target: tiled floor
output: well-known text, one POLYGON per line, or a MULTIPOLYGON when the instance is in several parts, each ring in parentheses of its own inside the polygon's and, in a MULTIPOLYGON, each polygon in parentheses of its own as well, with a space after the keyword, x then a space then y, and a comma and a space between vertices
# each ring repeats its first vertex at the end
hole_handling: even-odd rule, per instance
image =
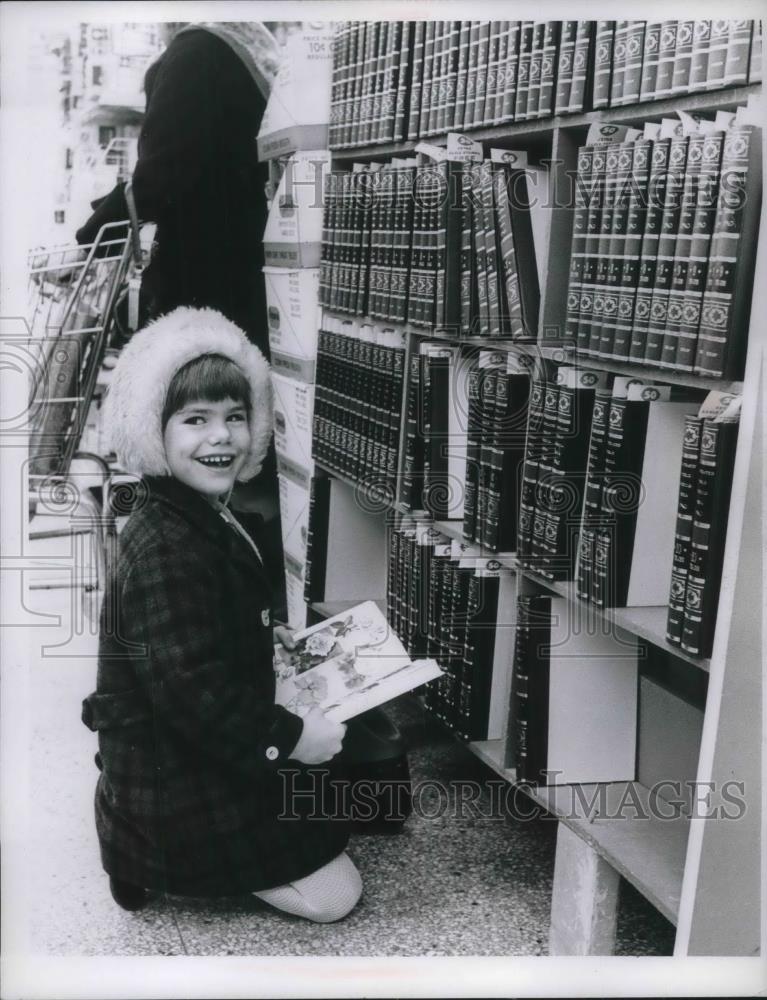
MULTIPOLYGON (((113 904, 99 863, 91 800, 97 772, 93 760, 97 739, 80 722, 80 701, 95 685, 95 636, 68 638, 67 623, 80 606, 69 591, 35 591, 31 608, 61 614, 62 626, 35 629, 29 675, 31 715, 30 770, 30 836, 25 850, 31 951, 55 956, 182 955, 338 955, 371 956, 546 955, 556 824, 547 818, 526 822, 491 815, 490 787, 497 777, 425 716, 411 698, 400 699, 393 711, 409 742, 413 779, 441 783, 450 790, 457 778, 481 781, 484 790, 474 809, 462 818, 451 816, 435 785, 423 786, 420 814, 411 817, 399 835, 355 835, 348 850, 362 873, 365 890, 359 906, 338 925, 316 925, 274 912, 246 897, 211 901, 171 898, 157 899, 137 914, 126 913, 113 904)), ((671 955, 674 929, 641 897, 624 884, 619 917, 618 955, 671 955)))

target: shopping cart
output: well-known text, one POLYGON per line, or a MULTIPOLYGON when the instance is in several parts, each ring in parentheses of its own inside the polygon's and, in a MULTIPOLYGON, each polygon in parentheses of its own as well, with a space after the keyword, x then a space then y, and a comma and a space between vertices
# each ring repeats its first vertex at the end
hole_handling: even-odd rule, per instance
POLYGON ((74 571, 63 584, 60 576, 36 581, 34 589, 78 585, 86 591, 102 588, 115 537, 114 516, 105 501, 111 471, 107 456, 98 445, 98 434, 89 439, 96 449, 82 450, 83 433, 90 413, 97 407, 96 390, 115 323, 116 305, 129 286, 137 291, 144 254, 135 219, 103 226, 93 244, 84 247, 71 245, 31 251, 29 259, 29 353, 34 373, 30 399, 30 440, 28 474, 29 544, 69 536, 74 540, 74 571), (83 542, 87 545, 92 558, 84 558, 83 542))

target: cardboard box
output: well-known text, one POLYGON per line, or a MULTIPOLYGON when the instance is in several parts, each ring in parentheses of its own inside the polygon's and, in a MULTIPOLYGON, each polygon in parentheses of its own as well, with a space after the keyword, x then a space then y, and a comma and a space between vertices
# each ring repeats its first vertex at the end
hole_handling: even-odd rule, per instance
POLYGON ((314 382, 320 314, 318 302, 319 288, 319 268, 288 270, 282 268, 264 267, 267 304, 267 318, 272 369, 276 373, 306 382, 314 382))
POLYGON ((262 161, 285 155, 296 150, 327 147, 330 116, 333 49, 335 27, 333 23, 303 22, 301 30, 292 34, 286 44, 282 61, 268 100, 257 139, 258 158, 262 161))
POLYGON ((294 153, 286 162, 270 207, 263 239, 265 264, 269 266, 291 268, 316 268, 320 265, 323 224, 325 178, 331 168, 331 154, 323 148, 294 153))
POLYGON ((279 495, 283 550, 286 566, 295 574, 303 576, 306 559, 306 553, 308 530, 310 491, 310 479, 309 485, 290 475, 279 474, 279 495))
POLYGON ((273 373, 272 380, 274 395, 273 412, 274 416, 275 446, 277 455, 283 457, 292 465, 307 470, 312 467, 312 443, 314 392, 314 385, 273 373))

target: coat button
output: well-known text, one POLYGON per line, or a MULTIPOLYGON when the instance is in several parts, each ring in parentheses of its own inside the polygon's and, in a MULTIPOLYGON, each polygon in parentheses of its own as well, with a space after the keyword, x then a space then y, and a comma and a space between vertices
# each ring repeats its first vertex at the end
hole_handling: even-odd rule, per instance
POLYGON ((266 757, 271 761, 278 759, 279 753, 278 748, 274 746, 271 746, 266 749, 266 757))

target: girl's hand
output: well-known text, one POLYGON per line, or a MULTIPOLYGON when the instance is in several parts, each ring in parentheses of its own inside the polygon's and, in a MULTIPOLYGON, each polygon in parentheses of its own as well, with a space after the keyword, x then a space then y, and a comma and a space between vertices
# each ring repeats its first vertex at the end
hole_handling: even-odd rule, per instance
POLYGON ((296 746, 290 756, 294 759, 307 765, 314 765, 323 763, 331 759, 341 751, 343 739, 346 731, 346 724, 329 720, 319 708, 315 706, 303 718, 303 730, 296 746))
POLYGON ((295 649, 295 642, 293 638, 293 634, 290 629, 283 625, 275 625, 273 632, 273 636, 275 643, 280 643, 289 651, 295 649))

